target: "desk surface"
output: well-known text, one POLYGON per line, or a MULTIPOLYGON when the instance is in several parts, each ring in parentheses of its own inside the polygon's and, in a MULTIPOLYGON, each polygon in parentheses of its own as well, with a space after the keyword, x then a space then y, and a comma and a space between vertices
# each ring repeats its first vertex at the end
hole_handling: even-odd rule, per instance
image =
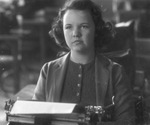
MULTIPOLYGON (((31 100, 34 92, 35 85, 28 85, 26 86, 21 90, 13 97, 10 99, 14 100, 18 99, 18 98, 22 100, 31 100)), ((6 116, 4 109, 0 115, 0 125, 7 125, 6 116)))
POLYGON ((20 100, 31 100, 33 95, 34 91, 36 85, 32 84, 26 86, 18 92, 12 99, 15 100, 19 99, 20 100))

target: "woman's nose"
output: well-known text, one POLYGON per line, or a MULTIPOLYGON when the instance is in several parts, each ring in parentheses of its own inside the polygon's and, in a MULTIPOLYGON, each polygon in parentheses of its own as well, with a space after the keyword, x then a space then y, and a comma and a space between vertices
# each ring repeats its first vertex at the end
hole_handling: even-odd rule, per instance
POLYGON ((75 28, 73 31, 73 37, 80 37, 81 35, 81 33, 78 28, 75 28))

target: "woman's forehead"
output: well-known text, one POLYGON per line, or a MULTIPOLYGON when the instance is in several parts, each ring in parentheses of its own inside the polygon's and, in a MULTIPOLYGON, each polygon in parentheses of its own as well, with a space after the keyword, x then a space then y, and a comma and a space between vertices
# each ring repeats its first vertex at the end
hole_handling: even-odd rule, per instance
POLYGON ((70 9, 72 10, 67 10, 65 14, 64 13, 63 21, 82 21, 86 22, 93 21, 91 13, 87 10, 76 10, 70 9))

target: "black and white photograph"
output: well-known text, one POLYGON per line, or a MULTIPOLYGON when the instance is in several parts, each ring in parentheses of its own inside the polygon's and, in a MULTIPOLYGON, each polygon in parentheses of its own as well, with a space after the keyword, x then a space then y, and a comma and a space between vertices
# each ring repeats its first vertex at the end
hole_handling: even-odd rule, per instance
POLYGON ((0 125, 150 125, 150 0, 0 0, 0 125))

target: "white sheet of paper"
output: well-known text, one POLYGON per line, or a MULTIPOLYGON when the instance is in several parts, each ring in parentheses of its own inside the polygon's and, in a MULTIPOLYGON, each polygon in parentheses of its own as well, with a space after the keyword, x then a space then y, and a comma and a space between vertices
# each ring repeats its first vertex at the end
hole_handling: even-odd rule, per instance
POLYGON ((47 102, 31 101, 23 101, 19 100, 15 102, 10 113, 11 114, 63 114, 72 113, 76 105, 77 104, 71 103, 63 103, 47 102))

